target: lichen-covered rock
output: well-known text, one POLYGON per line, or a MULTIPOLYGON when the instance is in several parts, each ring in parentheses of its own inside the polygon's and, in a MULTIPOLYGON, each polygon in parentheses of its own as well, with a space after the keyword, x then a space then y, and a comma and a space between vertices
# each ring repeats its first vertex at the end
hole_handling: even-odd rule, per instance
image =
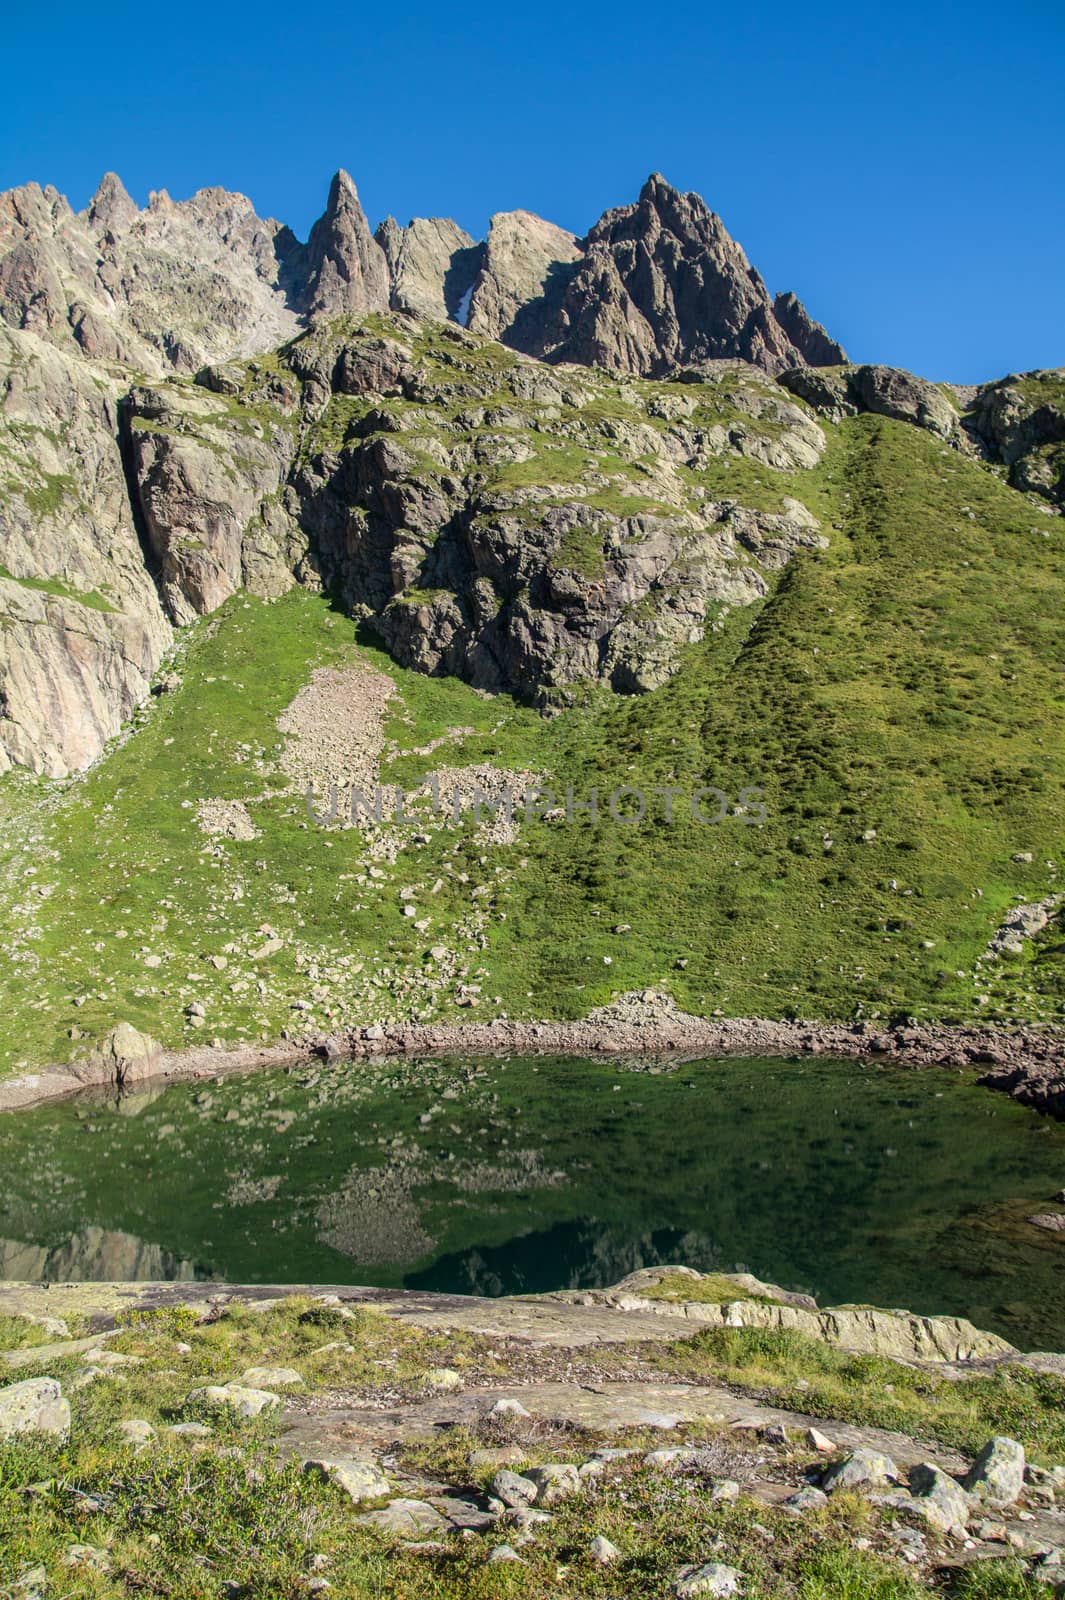
POLYGON ((270 1389, 291 1387, 303 1385, 305 1380, 299 1372, 289 1367, 256 1366, 248 1368, 241 1376, 241 1383, 253 1388, 270 1389))
POLYGON ((350 1458, 305 1460, 303 1467, 308 1475, 325 1479, 336 1484, 354 1504, 361 1504, 386 1497, 392 1492, 388 1481, 374 1463, 350 1458))
POLYGON ((682 1569, 673 1586, 673 1593, 677 1600, 695 1600, 699 1597, 728 1597, 740 1593, 741 1576, 737 1569, 721 1563, 712 1562, 701 1566, 690 1566, 682 1569))
POLYGON ((43 1433, 66 1439, 70 1432, 71 1412, 69 1402, 63 1397, 60 1383, 50 1378, 26 1380, 0 1389, 0 1444, 23 1434, 43 1433))
POLYGON ((506 1506, 512 1508, 524 1505, 530 1505, 537 1499, 538 1483, 531 1478, 504 1468, 495 1474, 492 1480, 491 1493, 506 1506))
POLYGON ((933 1464, 921 1463, 912 1468, 909 1474, 909 1484, 913 1497, 913 1505, 928 1522, 944 1533, 954 1528, 964 1529, 968 1523, 971 1507, 969 1497, 954 1479, 933 1464))
POLYGON ((151 1442, 156 1436, 156 1430, 150 1423, 142 1419, 128 1419, 116 1424, 116 1431, 124 1442, 138 1449, 143 1448, 151 1442))
POLYGON ((103 1081, 121 1085, 129 1085, 152 1075, 157 1066, 161 1046, 150 1036, 126 1022, 120 1022, 105 1036, 91 1053, 83 1068, 75 1062, 73 1069, 76 1076, 82 1076, 88 1081, 103 1081))
POLYGON ((822 1477, 821 1486, 825 1492, 832 1493, 842 1490, 882 1486, 899 1480, 899 1471, 894 1461, 887 1455, 868 1447, 860 1447, 827 1468, 822 1477))
POLYGON ((450 1531, 450 1526, 445 1517, 427 1502, 409 1498, 391 1499, 387 1506, 363 1514, 358 1520, 364 1525, 404 1537, 424 1537, 450 1531))
POLYGON ((190 1403, 198 1403, 212 1411, 231 1409, 244 1418, 258 1417, 263 1411, 275 1409, 281 1405, 281 1399, 277 1394, 233 1382, 222 1385, 207 1385, 191 1391, 187 1398, 190 1403))
POLYGON ((567 1463, 554 1463, 541 1467, 529 1469, 524 1476, 534 1485, 536 1492, 535 1503, 538 1508, 549 1508, 579 1493, 582 1486, 578 1471, 575 1465, 567 1463))
POLYGON ((1018 1442, 1003 1436, 996 1436, 990 1440, 980 1453, 964 1481, 964 1488, 971 1495, 994 1506, 1006 1506, 1016 1501, 1024 1491, 1025 1451, 1018 1442))

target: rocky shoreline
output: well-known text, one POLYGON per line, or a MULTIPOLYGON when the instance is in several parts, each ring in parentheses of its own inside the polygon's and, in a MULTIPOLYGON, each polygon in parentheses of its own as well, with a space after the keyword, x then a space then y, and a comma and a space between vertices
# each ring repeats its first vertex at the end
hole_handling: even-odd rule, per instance
POLYGON ((128 1087, 154 1080, 186 1081, 295 1064, 314 1058, 362 1060, 405 1056, 594 1055, 734 1056, 831 1056, 856 1060, 891 1061, 907 1067, 980 1071, 979 1082, 1045 1114, 1065 1118, 1065 1035, 1031 1027, 1007 1032, 991 1028, 917 1024, 886 1027, 863 1022, 820 1023, 739 1018, 706 1018, 684 1013, 665 994, 645 991, 625 996, 579 1020, 530 1022, 495 1019, 487 1023, 366 1025, 345 1032, 281 1040, 275 1044, 164 1050, 144 1034, 121 1024, 88 1059, 22 1073, 0 1085, 0 1112, 20 1110, 94 1086, 128 1087))

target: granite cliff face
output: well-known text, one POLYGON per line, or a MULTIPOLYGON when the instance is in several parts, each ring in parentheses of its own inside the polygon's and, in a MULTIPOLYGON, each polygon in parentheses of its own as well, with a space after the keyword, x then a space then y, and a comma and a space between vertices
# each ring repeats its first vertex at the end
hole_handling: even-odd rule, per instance
POLYGON ((173 202, 165 191, 152 194, 145 210, 138 210, 115 175, 107 174, 86 210, 76 214, 56 190, 30 184, 0 196, 0 319, 12 328, 35 333, 71 353, 123 364, 151 374, 169 370, 193 372, 206 361, 265 348, 291 337, 300 326, 292 293, 306 252, 288 229, 273 221, 260 221, 248 199, 219 189, 203 189, 186 202, 173 202))
POLYGON ((113 369, 63 351, 34 334, 0 328, 0 772, 15 764, 57 778, 90 763, 148 693, 152 674, 173 636, 136 532, 118 442, 118 403, 127 380, 113 369))

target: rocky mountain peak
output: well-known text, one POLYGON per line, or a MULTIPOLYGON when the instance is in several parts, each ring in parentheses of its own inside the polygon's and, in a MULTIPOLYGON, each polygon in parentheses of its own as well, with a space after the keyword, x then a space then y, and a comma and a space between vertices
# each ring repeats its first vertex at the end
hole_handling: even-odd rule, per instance
POLYGON ((530 338, 522 347, 547 359, 574 361, 649 376, 708 361, 740 358, 774 373, 816 359, 825 366, 845 359, 844 352, 791 296, 780 319, 762 279, 719 218, 696 193, 682 194, 656 173, 647 178, 636 204, 609 209, 582 242, 583 258, 553 296, 547 293, 530 338))
POLYGON ((108 233, 116 235, 128 228, 138 215, 138 209, 116 173, 110 171, 105 173, 84 214, 88 226, 96 236, 108 233))
POLYGON ((354 183, 347 171, 339 168, 331 183, 325 212, 312 229, 307 246, 307 273, 301 305, 308 316, 335 315, 389 308, 389 276, 386 255, 371 233, 354 183))

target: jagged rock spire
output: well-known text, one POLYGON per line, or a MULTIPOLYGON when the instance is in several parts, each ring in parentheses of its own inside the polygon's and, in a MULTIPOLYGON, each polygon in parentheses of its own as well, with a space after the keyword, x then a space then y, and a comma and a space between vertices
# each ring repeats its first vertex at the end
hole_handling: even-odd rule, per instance
POLYGON ((385 254, 372 236, 352 178, 341 168, 332 179, 326 210, 313 227, 307 246, 307 273, 303 295, 303 308, 308 316, 330 316, 389 308, 389 273, 385 254))
POLYGON ((138 209, 117 174, 110 172, 105 173, 85 212, 85 220, 95 236, 99 236, 105 233, 118 234, 125 230, 138 214, 138 209))

